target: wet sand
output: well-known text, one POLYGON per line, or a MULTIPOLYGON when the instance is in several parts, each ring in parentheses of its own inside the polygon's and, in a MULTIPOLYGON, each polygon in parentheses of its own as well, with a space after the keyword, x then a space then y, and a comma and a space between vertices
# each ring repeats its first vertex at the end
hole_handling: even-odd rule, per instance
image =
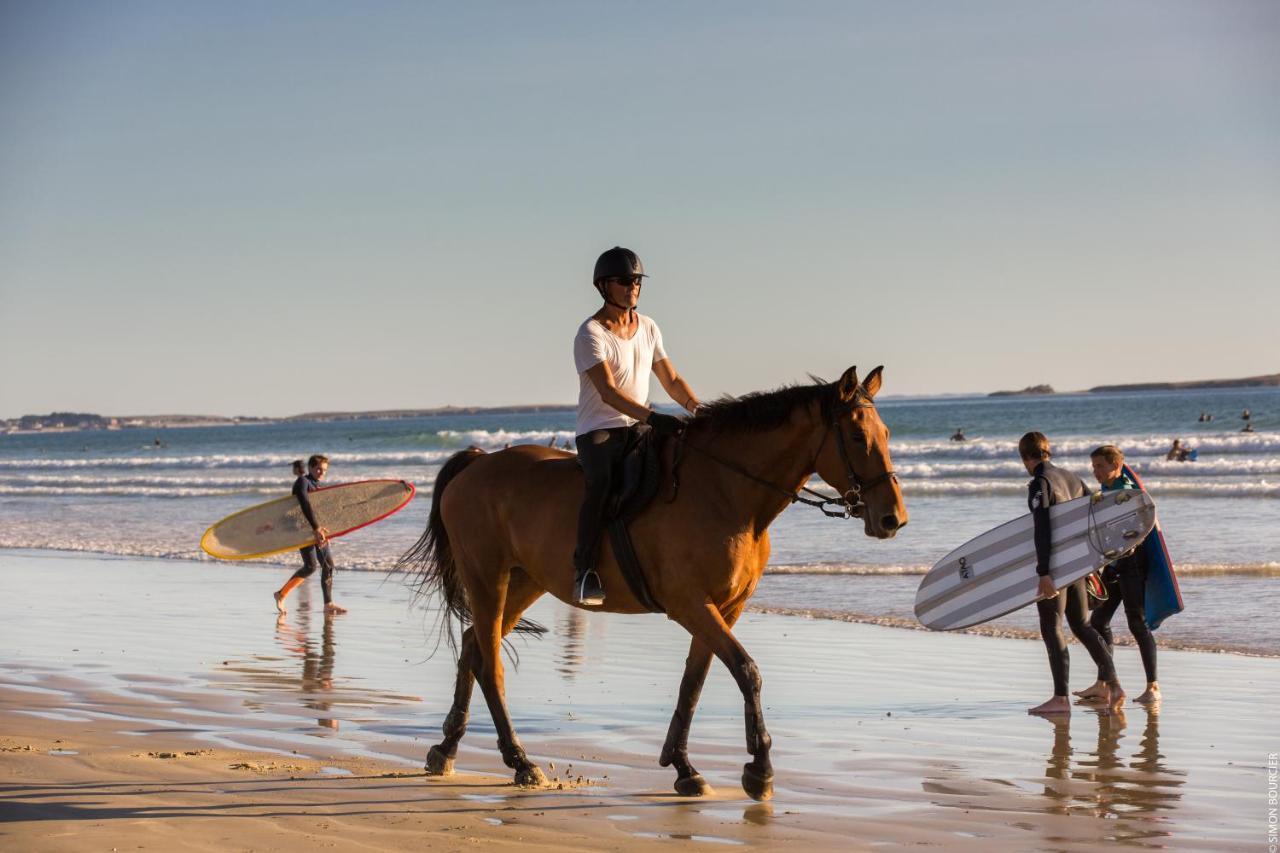
MULTIPOLYGON (((1082 707, 1057 724, 1024 713, 1051 692, 1042 646, 1022 640, 931 633, 767 614, 747 614, 736 631, 764 672, 766 720, 773 735, 776 795, 768 804, 748 800, 737 781, 745 755, 741 699, 723 667, 714 666, 693 727, 690 755, 717 793, 701 801, 673 795, 674 773, 656 766, 688 644, 681 630, 661 617, 589 615, 543 600, 530 613, 551 630, 543 640, 516 640, 519 669, 507 664, 508 701, 525 747, 554 781, 548 790, 513 789, 479 693, 453 778, 426 778, 420 767, 451 700, 454 665, 446 645, 437 650, 432 613, 412 608, 400 580, 340 571, 336 591, 350 614, 325 620, 314 579, 302 587, 287 618, 277 621, 270 597, 287 570, 0 550, 0 648, 0 846, 23 850, 150 849, 456 849, 478 845, 543 849, 640 849, 672 839, 705 846, 805 844, 815 849, 854 849, 906 843, 977 849, 1081 848, 1111 841, 1127 846, 1223 849, 1266 843, 1268 754, 1280 751, 1273 723, 1274 660, 1172 650, 1160 656, 1164 707, 1109 716, 1082 707)), ((1121 649, 1117 665, 1132 695, 1142 688, 1136 651, 1121 649)), ((1073 647, 1076 688, 1092 680, 1086 656, 1073 647)))

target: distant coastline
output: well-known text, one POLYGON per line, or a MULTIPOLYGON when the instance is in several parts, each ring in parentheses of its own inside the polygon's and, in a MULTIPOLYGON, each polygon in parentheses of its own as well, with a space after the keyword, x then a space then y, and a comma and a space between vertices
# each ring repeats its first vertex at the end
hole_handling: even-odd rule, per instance
MULTIPOLYGON (((235 416, 176 414, 109 416, 87 413, 56 412, 46 415, 29 415, 0 421, 0 434, 22 434, 68 432, 133 428, 150 429, 166 429, 284 423, 390 420, 437 416, 491 414, 496 415, 573 412, 577 407, 572 404, 525 404, 486 407, 449 405, 429 408, 364 411, 322 411, 275 417, 241 415, 235 416)), ((1004 390, 988 393, 986 397, 1047 396, 1062 393, 1094 393, 1216 389, 1258 387, 1280 387, 1280 372, 1244 378, 1174 382, 1133 383, 1092 387, 1083 392, 1058 392, 1050 384, 1040 384, 1017 390, 1004 390)), ((926 397, 965 397, 971 394, 943 394, 926 397)))
POLYGON ((18 418, 0 421, 0 431, 13 434, 29 434, 123 429, 127 428, 164 429, 306 422, 389 420, 446 415, 515 414, 576 411, 576 406, 567 404, 530 404, 491 407, 471 406, 448 406, 418 409, 400 409, 359 412, 312 412, 280 417, 197 415, 159 415, 105 416, 87 413, 52 413, 48 415, 28 415, 18 418))
POLYGON ((1200 390, 1222 388, 1261 387, 1271 387, 1280 386, 1280 373, 1233 379, 1207 380, 1186 382, 1140 383, 1098 386, 1088 389, 1090 393, 1168 390, 1200 390))

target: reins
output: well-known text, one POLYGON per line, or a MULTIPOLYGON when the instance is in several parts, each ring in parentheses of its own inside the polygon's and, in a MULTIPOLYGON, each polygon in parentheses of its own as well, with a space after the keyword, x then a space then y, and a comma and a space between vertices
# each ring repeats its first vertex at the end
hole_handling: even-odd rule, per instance
MULTIPOLYGON (((825 516, 833 518, 846 518, 860 517, 866 506, 862 499, 862 494, 885 482, 896 481, 896 473, 889 469, 865 484, 854 470, 846 448, 843 431, 838 424, 838 414, 834 414, 828 422, 810 468, 814 469, 830 434, 834 429, 837 436, 837 449, 850 483, 850 488, 835 499, 802 485, 794 492, 762 478, 741 466, 710 451, 689 442, 686 433, 679 434, 674 465, 672 499, 678 489, 678 469, 681 449, 688 447, 726 468, 770 490, 788 498, 791 503, 799 503, 819 509, 825 516), (813 497, 806 497, 800 493, 806 493, 813 497)), ((852 408, 872 408, 872 403, 862 402, 853 404, 852 408)))

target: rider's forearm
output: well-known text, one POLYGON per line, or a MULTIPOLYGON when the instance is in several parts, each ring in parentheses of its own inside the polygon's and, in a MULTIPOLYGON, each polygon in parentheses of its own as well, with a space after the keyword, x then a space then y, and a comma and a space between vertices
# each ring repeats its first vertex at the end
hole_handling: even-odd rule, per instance
POLYGON ((642 422, 646 422, 650 413, 649 408, 625 395, 615 387, 609 387, 601 391, 601 399, 608 405, 623 414, 642 422))
POLYGON ((688 383, 681 377, 677 376, 672 383, 672 388, 668 392, 672 399, 684 408, 687 412, 694 413, 697 408, 700 404, 688 383))

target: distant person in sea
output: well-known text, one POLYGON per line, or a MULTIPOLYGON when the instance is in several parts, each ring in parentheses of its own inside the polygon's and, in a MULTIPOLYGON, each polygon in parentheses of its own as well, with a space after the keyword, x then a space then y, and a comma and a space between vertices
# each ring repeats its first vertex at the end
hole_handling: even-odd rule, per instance
POLYGON ((965 442, 967 439, 963 431, 963 426, 956 429, 955 433, 951 435, 950 440, 954 442, 965 442))
MULTIPOLYGON (((1148 565, 1145 548, 1140 545, 1133 553, 1106 566, 1101 575, 1108 596, 1092 612, 1089 623, 1101 636, 1109 650, 1114 654, 1114 643, 1110 624, 1118 608, 1123 605, 1129 629, 1139 650, 1147 681, 1146 689, 1135 701, 1146 704, 1157 704, 1160 699, 1156 662, 1156 641, 1145 619, 1145 593, 1148 565)), ((1125 489, 1138 490, 1138 485, 1124 471, 1124 454, 1115 445, 1102 445, 1091 453, 1092 472, 1104 492, 1125 489)), ((1106 696, 1108 692, 1106 674, 1100 666, 1097 683, 1075 694, 1083 699, 1106 696)))
POLYGON ((1245 425, 1241 430, 1242 433, 1251 433, 1255 432, 1254 426, 1251 421, 1247 421, 1245 425))
POLYGON ((1251 413, 1250 409, 1246 408, 1242 411, 1241 419, 1247 421, 1251 420, 1251 413))
POLYGON ((579 326, 572 350, 580 384, 575 433, 578 456, 587 482, 578 520, 578 533, 573 559, 573 602, 586 605, 603 605, 605 593, 596 569, 597 555, 614 469, 628 442, 628 434, 640 423, 647 424, 656 434, 676 435, 684 428, 681 419, 651 409, 648 402, 651 375, 655 375, 670 397, 692 414, 700 404, 686 381, 680 376, 665 351, 660 330, 652 319, 638 313, 637 307, 645 272, 639 257, 630 249, 615 247, 599 255, 594 268, 593 284, 603 301, 599 309, 579 326))
POLYGON ((1180 438, 1175 438, 1171 447, 1166 456, 1166 461, 1187 462, 1191 457, 1191 450, 1183 445, 1180 438))
POLYGON ((1090 494, 1090 489, 1075 475, 1050 463, 1051 451, 1048 439, 1041 432, 1028 432, 1019 440, 1019 455, 1024 466, 1032 478, 1028 485, 1028 505, 1033 518, 1039 596, 1037 603, 1041 635, 1045 645, 1055 694, 1041 705, 1028 709, 1028 713, 1041 715, 1068 714, 1071 708, 1068 696, 1069 654, 1061 626, 1064 613, 1074 636, 1085 646, 1102 675, 1103 688, 1089 699, 1112 708, 1123 703, 1124 695, 1116 676, 1111 656, 1102 637, 1087 622, 1088 611, 1086 583, 1082 578, 1059 591, 1055 588, 1049 567, 1052 544, 1052 531, 1049 516, 1050 506, 1090 494))
POLYGON ((335 604, 332 599, 332 590, 335 570, 328 543, 329 531, 318 523, 309 499, 309 493, 318 489, 328 470, 329 464, 328 456, 317 454, 308 458, 306 474, 299 476, 293 485, 293 494, 299 503, 305 518, 314 531, 314 543, 299 550, 304 564, 274 595, 277 612, 286 613, 285 601, 288 595, 308 577, 313 574, 318 565, 322 570, 321 583, 326 615, 347 613, 346 609, 335 604))
POLYGON ((305 463, 301 459, 293 461, 292 466, 292 473, 295 479, 304 475, 306 471, 305 463))

